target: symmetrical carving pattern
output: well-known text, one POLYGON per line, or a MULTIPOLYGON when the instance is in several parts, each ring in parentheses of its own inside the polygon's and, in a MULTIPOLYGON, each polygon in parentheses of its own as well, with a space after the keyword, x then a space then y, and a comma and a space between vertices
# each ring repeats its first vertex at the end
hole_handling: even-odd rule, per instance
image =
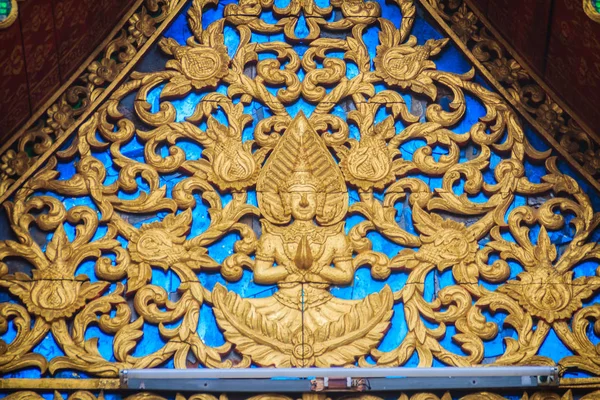
MULTIPOLYGON (((403 366, 415 361, 418 365, 559 364, 593 374, 600 374, 600 354, 591 324, 598 330, 600 307, 591 301, 600 290, 600 276, 579 266, 597 262, 600 249, 593 236, 600 220, 589 198, 573 177, 564 174, 550 152, 538 152, 530 143, 516 114, 501 97, 476 82, 474 70, 460 75, 438 68, 437 59, 450 49, 449 40, 416 37, 417 6, 413 0, 397 0, 392 4, 361 0, 333 1, 325 8, 310 0, 292 0, 282 9, 270 0, 242 0, 218 6, 215 0, 192 0, 188 13, 189 40, 164 37, 157 44, 169 59, 159 71, 134 72, 81 126, 74 138, 16 192, 5 206, 15 240, 0 241, 0 283, 14 301, 0 303, 0 329, 15 336, 0 343, 0 372, 36 367, 52 375, 62 370, 81 371, 96 377, 116 377, 120 369, 160 366, 220 368, 258 366, 403 366), (486 347, 505 325, 515 331, 500 356, 486 360, 486 347), (557 360, 542 354, 542 345, 553 334, 573 353, 557 360), (364 296, 342 291, 356 285, 358 271, 369 271, 373 284, 364 296), (48 358, 35 349, 50 334, 62 354, 48 358), (222 331, 222 343, 212 343, 199 333, 203 327, 222 331), (396 25, 381 9, 390 6, 402 16, 396 25), (568 240, 554 241, 556 232, 569 232, 568 240), (470 105, 481 110, 480 118, 472 119, 470 105), (152 340, 152 351, 141 351, 145 340, 152 340), (159 284, 165 274, 175 289, 159 284), (431 280, 447 282, 433 292, 431 280), (223 14, 211 21, 203 18, 220 10, 223 14), (537 179, 530 174, 533 169, 544 171, 537 179), (153 329, 161 339, 147 339, 153 329)), ((149 15, 142 13, 131 23, 134 43, 146 37, 149 15)), ((107 58, 90 71, 89 81, 106 80, 112 62, 107 58)), ((57 127, 66 119, 52 118, 57 127)))
POLYGON ((213 292, 216 318, 227 339, 236 345, 236 349, 259 364, 283 367, 298 366, 302 367, 352 364, 358 356, 365 356, 365 349, 376 347, 388 327, 392 312, 393 296, 388 286, 380 293, 375 293, 360 301, 335 299, 327 290, 331 285, 346 285, 352 283, 354 272, 352 261, 352 242, 345 236, 343 219, 347 213, 348 196, 344 180, 325 144, 311 126, 305 115, 301 113, 289 125, 262 171, 257 186, 259 206, 263 216, 261 237, 258 242, 254 267, 254 280, 261 284, 277 284, 280 290, 272 297, 246 300, 218 285, 213 292), (248 321, 248 314, 254 317, 248 321))
MULTIPOLYGON (((546 132, 549 137, 554 137, 561 147, 567 150, 579 167, 597 180, 600 175, 600 137, 592 129, 581 127, 576 121, 569 110, 566 110, 557 103, 557 97, 524 65, 515 60, 505 44, 497 38, 474 12, 467 0, 424 0, 432 5, 465 45, 490 73, 495 80, 506 89, 509 96, 535 121, 539 124, 538 128, 546 132)), ((583 4, 588 15, 592 16, 592 0, 584 0, 583 4)), ((596 19, 600 19, 597 13, 593 13, 596 19)))

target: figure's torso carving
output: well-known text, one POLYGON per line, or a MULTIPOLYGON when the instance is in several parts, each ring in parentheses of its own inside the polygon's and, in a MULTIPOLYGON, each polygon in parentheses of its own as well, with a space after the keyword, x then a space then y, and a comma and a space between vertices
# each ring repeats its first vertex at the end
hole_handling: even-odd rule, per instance
POLYGON ((217 321, 225 331, 225 336, 237 345, 241 352, 260 364, 287 366, 339 365, 340 356, 346 363, 352 363, 356 355, 340 352, 331 357, 337 350, 339 340, 349 344, 368 333, 371 343, 375 346, 383 336, 382 322, 386 326, 391 317, 392 295, 389 287, 360 301, 335 298, 329 291, 330 286, 350 284, 353 280, 352 247, 344 232, 344 222, 338 221, 343 214, 334 208, 326 208, 327 195, 340 196, 343 204, 347 204, 347 192, 334 189, 346 186, 338 168, 308 120, 301 114, 292 122, 268 161, 259 179, 259 207, 266 218, 262 221, 263 233, 258 244, 253 280, 261 284, 277 284, 278 290, 271 298, 243 299, 219 286, 214 291, 217 321), (346 316, 362 319, 354 330, 343 321, 346 316), (260 324, 249 325, 246 315, 255 315, 255 320, 271 322, 276 325, 260 324), (253 332, 252 344, 240 332, 253 332), (283 209, 284 215, 272 215, 272 209, 283 209), (320 173, 313 165, 330 165, 320 173), (273 361, 273 352, 278 353, 280 362, 273 361), (270 347, 272 351, 265 353, 260 346, 270 347), (322 226, 316 221, 329 221, 328 225, 322 226), (267 190, 274 187, 264 183, 274 183, 276 190, 267 190))

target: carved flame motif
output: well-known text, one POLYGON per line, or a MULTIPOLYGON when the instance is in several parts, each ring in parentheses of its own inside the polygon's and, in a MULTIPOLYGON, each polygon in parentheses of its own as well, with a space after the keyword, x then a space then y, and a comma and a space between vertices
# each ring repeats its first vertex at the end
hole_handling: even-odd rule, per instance
MULTIPOLYGON (((398 27, 382 13, 383 2, 331 0, 327 6, 311 0, 294 0, 279 8, 272 0, 243 0, 215 6, 215 0, 193 0, 188 8, 188 25, 193 35, 185 42, 161 36, 182 3, 155 0, 129 23, 133 37, 112 43, 114 58, 134 60, 134 47, 153 40, 169 59, 162 68, 120 75, 131 66, 104 60, 97 65, 117 68, 112 75, 93 68, 86 72, 92 98, 105 98, 96 109, 63 107, 78 95, 67 96, 42 120, 48 120, 33 136, 48 146, 47 125, 66 133, 82 115, 88 115, 73 138, 43 164, 4 205, 13 237, 0 242, 0 285, 11 300, 0 304, 0 373, 35 367, 52 375, 68 369, 103 378, 117 377, 120 369, 162 366, 224 368, 258 366, 403 366, 418 358, 419 366, 488 364, 486 346, 498 344, 501 329, 512 330, 494 363, 500 365, 547 364, 559 361, 544 355, 544 341, 557 337, 573 354, 560 360, 561 365, 600 375, 600 351, 589 335, 600 318, 600 308, 592 302, 600 290, 600 279, 596 270, 600 249, 595 239, 600 220, 588 195, 549 151, 539 153, 528 141, 519 118, 501 97, 478 84, 473 71, 461 75, 441 70, 439 56, 451 46, 447 39, 416 38, 417 1, 389 0, 384 7, 397 6, 402 15, 398 27), (64 354, 49 359, 36 348, 50 334, 64 354), (101 331, 103 345, 113 346, 110 357, 92 336, 101 331), (167 14, 164 25, 155 21, 159 8, 167 14), (479 120, 466 107, 479 102, 479 120), (365 39, 379 30, 377 46, 365 39), (432 297, 427 282, 438 280, 432 297), (208 335, 221 332, 217 346, 208 335), (202 19, 222 12, 222 19, 202 19)), ((18 174, 25 173, 28 145, 1 159, 0 170, 18 174)))
POLYGON ((172 39, 163 39, 159 44, 166 53, 174 55, 175 60, 171 60, 165 65, 181 74, 171 76, 170 81, 163 90, 163 96, 183 94, 192 87, 199 89, 216 86, 222 78, 227 75, 229 59, 222 32, 222 25, 213 25, 204 35, 205 44, 199 44, 193 40, 188 41, 188 46, 181 46, 172 39))
POLYGON ((412 36, 404 43, 400 43, 400 36, 393 33, 396 28, 388 21, 383 19, 382 24, 381 44, 377 49, 377 56, 374 60, 375 67, 378 75, 391 85, 396 85, 402 88, 411 87, 415 92, 424 93, 435 99, 436 88, 426 70, 435 70, 435 63, 429 59, 439 53, 446 44, 449 39, 436 40, 430 39, 422 46, 417 45, 417 38, 412 36))

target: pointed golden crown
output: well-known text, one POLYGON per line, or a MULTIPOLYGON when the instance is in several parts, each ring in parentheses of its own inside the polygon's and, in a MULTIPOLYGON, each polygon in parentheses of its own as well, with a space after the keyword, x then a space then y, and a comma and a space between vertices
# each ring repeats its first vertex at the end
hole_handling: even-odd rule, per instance
POLYGON ((304 147, 301 144, 300 148, 300 152, 291 174, 281 185, 283 190, 287 192, 292 192, 295 186, 310 186, 317 192, 321 192, 322 186, 319 181, 314 175, 304 147))

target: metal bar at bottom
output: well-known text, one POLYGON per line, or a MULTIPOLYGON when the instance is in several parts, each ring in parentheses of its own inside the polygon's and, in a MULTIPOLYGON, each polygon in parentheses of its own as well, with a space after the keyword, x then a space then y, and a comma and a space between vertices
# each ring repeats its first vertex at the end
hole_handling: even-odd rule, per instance
MULTIPOLYGON (((166 380, 133 378, 128 380, 126 389, 166 391, 235 392, 287 393, 294 392, 308 392, 313 391, 312 381, 308 379, 289 380, 285 379, 174 379, 166 380)), ((371 391, 403 391, 426 390, 446 390, 459 389, 464 390, 479 389, 493 389, 504 388, 508 389, 521 388, 530 388, 539 386, 537 376, 506 377, 457 377, 435 378, 371 378, 365 380, 365 389, 371 391)), ((349 387, 343 390, 326 389, 322 391, 355 391, 355 388, 349 387)))
POLYGON ((129 378, 126 389, 168 391, 179 391, 183 392, 188 391, 215 392, 236 392, 240 393, 257 392, 265 393, 276 392, 280 393, 293 392, 311 392, 311 381, 306 379, 298 380, 260 380, 238 379, 172 379, 166 380, 129 378))
POLYGON ((436 378, 404 378, 396 379, 374 378, 368 379, 367 384, 370 391, 403 391, 426 390, 447 390, 494 389, 503 388, 508 389, 537 387, 538 383, 537 376, 508 376, 506 377, 458 377, 436 378))
POLYGON ((326 368, 278 369, 199 369, 177 370, 158 369, 150 370, 124 370, 120 372, 121 389, 134 390, 181 391, 264 393, 282 393, 320 391, 388 391, 447 390, 451 389, 472 390, 507 388, 527 388, 559 385, 558 369, 554 367, 490 367, 486 368, 326 368))
POLYGON ((554 366, 532 366, 528 367, 517 366, 513 367, 455 367, 433 368, 337 368, 248 368, 214 369, 201 368, 193 369, 134 369, 124 370, 120 373, 130 378, 161 379, 233 379, 237 378, 246 379, 277 378, 275 377, 288 378, 336 377, 379 378, 399 377, 414 378, 461 377, 486 376, 491 377, 514 376, 531 376, 554 375, 558 373, 558 368, 554 366))

